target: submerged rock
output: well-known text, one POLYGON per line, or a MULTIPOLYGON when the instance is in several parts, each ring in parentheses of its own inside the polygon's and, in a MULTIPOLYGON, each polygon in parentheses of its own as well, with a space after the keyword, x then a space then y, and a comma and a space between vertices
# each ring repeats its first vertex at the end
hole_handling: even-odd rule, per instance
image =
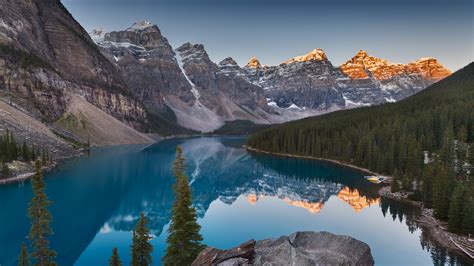
POLYGON ((283 236, 276 239, 269 239, 257 241, 251 240, 237 247, 227 250, 221 250, 210 247, 207 248, 200 253, 192 265, 343 265, 374 265, 374 261, 371 253, 370 247, 365 243, 348 236, 336 235, 326 232, 297 232, 287 236, 283 236))

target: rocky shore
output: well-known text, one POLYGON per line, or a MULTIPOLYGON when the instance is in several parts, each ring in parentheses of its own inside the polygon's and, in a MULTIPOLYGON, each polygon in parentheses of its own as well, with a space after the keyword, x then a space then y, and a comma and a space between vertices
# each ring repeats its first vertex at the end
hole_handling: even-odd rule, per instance
MULTIPOLYGON (((22 182, 31 178, 34 174, 34 162, 28 162, 14 161, 9 163, 9 167, 12 172, 12 176, 7 178, 0 178, 0 186, 9 184, 22 182)), ((84 155, 87 152, 85 148, 80 148, 75 150, 75 152, 69 156, 56 157, 47 165, 42 167, 43 174, 45 172, 51 171, 65 161, 72 158, 84 155)))
POLYGON ((302 266, 309 265, 374 265, 374 260, 371 253, 370 247, 365 243, 348 236, 336 235, 326 232, 297 232, 287 236, 282 236, 276 239, 269 239, 257 241, 253 240, 246 242, 235 248, 224 250, 208 247, 201 252, 195 260, 192 265, 298 265, 302 266))
POLYGON ((469 237, 449 232, 447 228, 448 227, 447 222, 438 220, 434 217, 433 210, 424 208, 422 202, 410 200, 405 194, 397 192, 396 193, 392 193, 389 186, 386 186, 379 190, 380 196, 417 207, 421 209, 421 215, 415 220, 421 227, 431 238, 433 240, 445 248, 462 256, 469 258, 474 261, 474 238, 469 240, 469 237))

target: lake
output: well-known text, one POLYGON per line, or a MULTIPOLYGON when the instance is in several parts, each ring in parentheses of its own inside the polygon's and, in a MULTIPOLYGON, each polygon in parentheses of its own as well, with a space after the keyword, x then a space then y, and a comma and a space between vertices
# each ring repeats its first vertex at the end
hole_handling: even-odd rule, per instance
MULTIPOLYGON (((153 257, 155 265, 159 265, 166 246, 167 230, 174 198, 172 188, 174 181, 171 171, 177 145, 181 145, 184 151, 193 194, 194 205, 197 210, 205 244, 219 248, 229 248, 253 238, 257 240, 285 235, 298 231, 324 231, 351 236, 369 244, 377 265, 404 265, 469 264, 468 260, 453 255, 434 244, 421 230, 414 219, 419 214, 416 209, 377 196, 379 186, 368 182, 363 178, 363 173, 326 162, 249 153, 242 146, 246 140, 242 138, 223 137, 219 138, 196 138, 167 140, 153 145, 129 145, 94 149, 89 156, 71 159, 46 175, 47 194, 54 203, 51 207, 54 234, 51 238, 52 246, 57 252, 59 265, 107 265, 113 247, 117 247, 125 266, 129 264, 131 239, 131 232, 142 211, 150 219, 149 226, 154 236, 152 243, 154 247, 153 257)), ((27 216, 27 207, 32 195, 30 182, 0 186, 0 265, 16 265, 21 243, 26 240, 30 225, 27 216)))

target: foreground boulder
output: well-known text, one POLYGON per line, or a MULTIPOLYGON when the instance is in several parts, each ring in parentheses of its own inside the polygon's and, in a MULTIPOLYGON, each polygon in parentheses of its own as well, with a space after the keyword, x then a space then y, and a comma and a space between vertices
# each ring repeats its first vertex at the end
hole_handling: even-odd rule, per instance
POLYGON ((370 247, 365 243, 348 236, 336 235, 326 232, 297 232, 287 236, 283 236, 276 239, 269 239, 257 241, 251 240, 237 247, 227 250, 221 250, 210 247, 207 248, 200 253, 192 265, 281 265, 374 265, 374 261, 371 253, 370 247))

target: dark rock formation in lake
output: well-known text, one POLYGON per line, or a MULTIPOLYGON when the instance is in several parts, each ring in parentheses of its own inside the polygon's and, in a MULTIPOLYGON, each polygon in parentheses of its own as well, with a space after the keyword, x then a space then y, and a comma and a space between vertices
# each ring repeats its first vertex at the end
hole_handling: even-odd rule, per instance
POLYGON ((301 266, 310 265, 374 265, 374 260, 371 253, 370 247, 365 243, 348 236, 336 235, 326 232, 297 232, 287 236, 283 236, 276 239, 269 239, 257 241, 251 240, 237 247, 227 250, 220 250, 215 248, 209 247, 202 251, 195 260, 192 265, 297 265, 301 266))

